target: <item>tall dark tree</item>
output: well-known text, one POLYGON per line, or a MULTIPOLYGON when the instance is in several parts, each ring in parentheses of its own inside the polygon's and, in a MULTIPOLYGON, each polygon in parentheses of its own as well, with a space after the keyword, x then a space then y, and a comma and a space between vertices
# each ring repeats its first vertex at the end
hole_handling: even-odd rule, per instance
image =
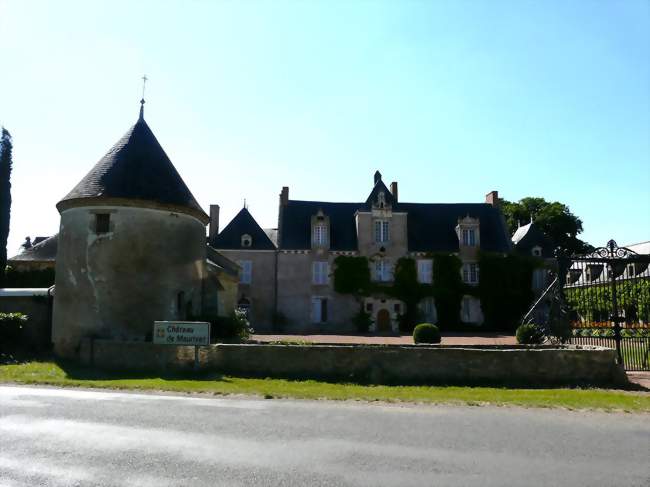
POLYGON ((12 150, 13 148, 11 134, 3 127, 0 139, 0 287, 4 287, 6 265, 7 261, 7 243, 9 231, 11 202, 11 184, 10 180, 12 167, 12 150))
POLYGON ((574 254, 589 252, 593 247, 577 237, 583 231, 582 220, 572 213, 567 205, 557 202, 549 202, 539 197, 527 197, 515 202, 502 200, 502 209, 508 225, 511 235, 515 232, 519 225, 525 225, 533 219, 536 225, 551 239, 555 246, 574 254))

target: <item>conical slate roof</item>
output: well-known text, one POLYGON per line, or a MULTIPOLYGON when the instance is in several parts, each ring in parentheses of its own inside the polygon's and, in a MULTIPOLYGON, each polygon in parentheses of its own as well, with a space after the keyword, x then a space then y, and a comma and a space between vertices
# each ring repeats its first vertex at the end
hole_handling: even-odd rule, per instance
POLYGON ((129 206, 168 207, 181 211, 185 210, 207 223, 209 218, 197 202, 141 115, 137 122, 108 152, 91 170, 57 205, 59 211, 71 206, 90 202, 78 200, 102 199, 96 203, 107 202, 124 203, 128 200, 129 206))

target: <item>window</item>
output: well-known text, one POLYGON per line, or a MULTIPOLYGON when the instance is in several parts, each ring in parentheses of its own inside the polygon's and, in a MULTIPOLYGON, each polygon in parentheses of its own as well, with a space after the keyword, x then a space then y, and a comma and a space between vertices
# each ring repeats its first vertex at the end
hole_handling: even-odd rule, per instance
POLYGON ((541 257, 542 255, 542 251, 541 247, 537 246, 536 246, 532 248, 532 255, 536 257, 541 257))
POLYGON ((475 246, 476 244, 476 230, 474 229, 463 229, 462 232, 462 242, 464 246, 475 246))
POLYGON ((463 282, 470 284, 478 284, 479 280, 479 269, 478 264, 474 263, 467 263, 463 265, 463 270, 462 268, 463 276, 463 282))
POLYGON ((374 222, 375 228, 375 242, 380 243, 384 243, 389 241, 389 222, 386 220, 377 220, 374 222))
POLYGON ((401 311, 401 304, 399 303, 395 303, 394 306, 394 312, 399 314, 401 311))
POLYGON ((313 244, 319 246, 326 246, 328 241, 327 229, 327 225, 315 225, 313 228, 313 244))
POLYGON ((369 302, 367 302, 365 308, 367 313, 372 313, 373 309, 373 303, 369 302))
POLYGON ((110 213, 99 213, 95 215, 95 228, 96 234, 102 234, 110 232, 110 213))
POLYGON ((378 204, 379 208, 384 208, 386 203, 385 197, 385 193, 382 191, 378 193, 378 204))
POLYGON ((182 314, 184 308, 185 302, 185 294, 183 291, 179 291, 177 295, 177 310, 179 317, 183 317, 182 314))
POLYGON ((432 260, 427 259, 417 260, 417 266, 418 282, 428 284, 432 283, 432 260))
POLYGON ((536 291, 541 290, 545 287, 546 281, 546 269, 536 269, 533 271, 532 282, 532 289, 536 291))
POLYGON ((252 238, 250 235, 246 234, 245 234, 241 236, 241 246, 243 247, 250 248, 252 245, 252 238))
POLYGON ((312 323, 323 323, 327 322, 327 298, 319 297, 312 297, 312 323))
POLYGON ((428 297, 420 301, 419 305, 419 309, 422 315, 423 319, 427 322, 436 324, 437 320, 437 313, 434 298, 428 297))
POLYGON ((312 267, 313 272, 312 277, 312 283, 318 285, 324 285, 328 284, 328 274, 329 270, 327 261, 316 261, 318 262, 313 262, 312 267))
POLYGON ((474 321, 473 319, 472 306, 471 298, 467 296, 463 296, 461 303, 461 321, 465 323, 470 323, 474 321))
POLYGON ((375 281, 386 282, 391 280, 391 270, 389 262, 385 260, 379 260, 375 262, 375 281))
POLYGON ((241 266, 240 277, 240 284, 251 284, 252 280, 252 261, 247 260, 245 261, 240 261, 237 263, 241 266))

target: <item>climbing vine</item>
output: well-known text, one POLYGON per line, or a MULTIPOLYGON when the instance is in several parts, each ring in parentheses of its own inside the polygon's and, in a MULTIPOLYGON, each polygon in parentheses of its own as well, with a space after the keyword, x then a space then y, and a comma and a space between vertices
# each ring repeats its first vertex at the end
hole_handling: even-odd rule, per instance
POLYGON ((340 256, 335 260, 334 285, 335 292, 353 295, 359 299, 374 294, 383 294, 402 301, 406 307, 400 318, 400 330, 410 332, 420 319, 418 305, 423 298, 434 297, 439 326, 444 330, 458 329, 463 326, 460 316, 462 297, 469 294, 480 299, 486 328, 498 330, 513 330, 533 300, 532 281, 532 272, 543 263, 539 260, 522 256, 481 253, 479 257, 480 280, 478 286, 469 286, 462 281, 462 262, 457 255, 437 253, 425 256, 433 260, 432 276, 433 284, 418 283, 415 259, 403 257, 396 262, 393 283, 373 283, 370 276, 369 259, 361 256, 340 256))

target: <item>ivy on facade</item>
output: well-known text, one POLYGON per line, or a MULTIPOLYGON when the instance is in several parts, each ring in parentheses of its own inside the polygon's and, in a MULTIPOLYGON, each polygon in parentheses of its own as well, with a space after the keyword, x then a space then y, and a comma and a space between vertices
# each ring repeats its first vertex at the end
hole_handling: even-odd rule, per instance
POLYGON ((397 299, 404 303, 405 309, 400 318, 400 329, 410 332, 420 320, 418 305, 421 300, 430 297, 434 298, 439 326, 443 329, 455 329, 462 325, 460 313, 463 296, 470 295, 480 298, 485 328, 507 330, 513 330, 532 302, 532 272, 542 264, 539 260, 521 256, 481 253, 479 257, 479 266, 481 273, 479 286, 471 286, 464 283, 461 276, 462 262, 456 255, 436 253, 427 255, 433 262, 433 284, 418 283, 415 259, 404 257, 396 261, 393 283, 373 283, 370 277, 369 258, 361 256, 340 256, 335 259, 334 288, 337 293, 354 295, 357 299, 378 294, 397 299))

